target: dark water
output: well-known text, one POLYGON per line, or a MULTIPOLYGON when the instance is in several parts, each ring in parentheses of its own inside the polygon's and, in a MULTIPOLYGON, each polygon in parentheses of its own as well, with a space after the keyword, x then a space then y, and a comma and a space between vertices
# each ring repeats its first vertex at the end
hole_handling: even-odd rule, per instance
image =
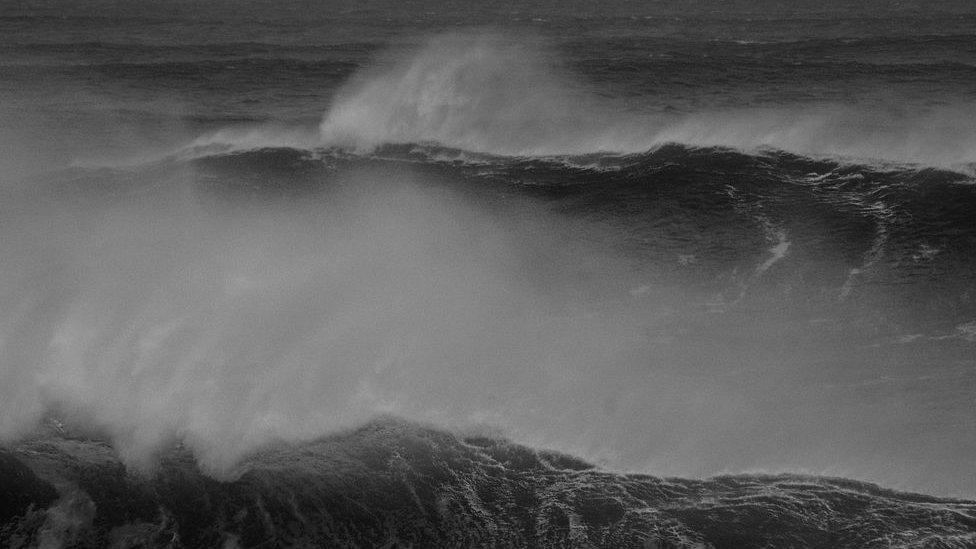
MULTIPOLYGON (((40 480, 17 492, 42 509, 58 496, 80 527, 52 531, 55 511, 26 516, 15 504, 5 536, 100 545, 113 527, 140 524, 155 545, 174 531, 189 546, 305 539, 282 534, 280 521, 302 520, 272 511, 262 532, 244 532, 232 506, 204 512, 206 519, 98 514, 106 503, 82 472, 110 459, 120 492, 147 508, 184 512, 141 475, 189 475, 206 497, 236 499, 256 451, 282 472, 301 454, 329 471, 345 458, 316 453, 317 441, 384 415, 425 422, 433 431, 395 422, 376 448, 377 472, 334 482, 402 482, 434 490, 417 505, 438 525, 412 532, 403 544, 632 545, 643 543, 804 546, 923 544, 926 524, 945 546, 973 544, 971 505, 885 492, 862 483, 775 474, 839 476, 947 498, 976 495, 976 227, 976 7, 968 2, 502 2, 476 6, 460 2, 0 2, 0 13, 0 425, 6 461, 27 464, 40 480), (483 493, 467 499, 452 491, 507 464, 465 444, 472 437, 563 451, 618 473, 518 472, 504 482, 531 483, 532 512, 511 516, 483 493), (744 498, 773 493, 757 517, 777 516, 778 532, 799 530, 795 519, 828 533, 866 521, 851 501, 888 501, 903 514, 861 537, 720 537, 731 519, 690 497, 744 498), (416 435, 435 448, 408 467, 434 460, 474 459, 478 466, 432 485, 400 477, 386 450, 416 435), (737 480, 673 481, 671 500, 617 499, 624 472, 696 478, 738 473, 737 480), (566 529, 542 527, 548 504, 567 511, 557 521, 581 520, 588 542, 566 529), (467 501, 470 526, 448 526, 442 501, 467 501), (609 531, 647 533, 650 508, 672 534, 617 539, 609 531), (574 499, 592 480, 605 516, 574 499), (73 451, 86 455, 81 470, 63 469, 73 451), (803 501, 789 517, 771 511, 796 498, 803 501), (921 513, 930 504, 945 510, 956 522, 921 513), (444 538, 470 527, 486 536, 444 538), (567 483, 557 497, 541 495, 556 482, 567 483), (686 511, 659 515, 662 500, 686 511)), ((307 539, 389 544, 404 529, 390 533, 307 539)), ((294 489, 313 508, 319 492, 294 489)), ((293 490, 272 474, 267 490, 293 490)), ((344 516, 332 502, 312 511, 344 516)))
POLYGON ((973 503, 896 492, 854 480, 785 474, 721 476, 705 480, 665 479, 642 474, 615 475, 559 453, 538 451, 491 437, 459 437, 435 430, 384 418, 355 430, 291 448, 278 448, 258 453, 246 461, 248 472, 229 483, 202 476, 185 450, 166 454, 152 478, 128 475, 109 445, 61 438, 25 443, 13 454, 0 451, 0 471, 12 496, 2 500, 0 536, 11 546, 134 547, 486 547, 645 547, 668 548, 751 547, 966 547, 972 545, 973 503), (30 502, 48 509, 25 508, 30 502))

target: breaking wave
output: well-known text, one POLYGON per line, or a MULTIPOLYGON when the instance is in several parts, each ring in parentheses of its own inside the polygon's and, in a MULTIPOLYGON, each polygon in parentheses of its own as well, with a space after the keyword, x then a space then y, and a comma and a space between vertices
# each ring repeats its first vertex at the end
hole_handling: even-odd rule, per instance
POLYGON ((4 482, 5 498, 0 504, 0 542, 14 546, 30 539, 42 547, 258 547, 262 546, 365 547, 645 547, 687 549, 721 549, 743 547, 971 547, 976 540, 976 503, 898 492, 854 480, 793 475, 738 475, 696 480, 613 474, 566 455, 529 448, 492 436, 452 433, 385 418, 353 430, 305 444, 275 448, 250 457, 250 471, 230 482, 217 482, 200 474, 184 450, 170 451, 153 478, 127 474, 109 448, 95 442, 62 436, 49 436, 0 451, 0 481, 4 482))
MULTIPOLYGON (((726 150, 669 146, 645 154, 516 159, 411 145, 380 147, 368 155, 286 148, 203 155, 191 161, 116 170, 76 169, 5 202, 2 277, 5 380, 0 389, 0 437, 16 440, 53 412, 110 438, 127 464, 151 468, 160 449, 181 440, 210 474, 227 475, 252 451, 276 441, 307 441, 386 413, 445 426, 489 423, 522 442, 559 449, 620 467, 683 475, 750 467, 831 469, 834 455, 817 455, 818 437, 802 442, 803 458, 777 453, 792 445, 774 437, 727 437, 757 423, 779 427, 811 411, 781 411, 772 419, 742 402, 770 392, 769 384, 788 383, 794 370, 754 375, 787 359, 735 341, 817 339, 827 345, 878 341, 874 334, 926 334, 917 341, 934 341, 973 320, 966 298, 972 265, 971 241, 946 235, 968 235, 974 196, 963 175, 934 170, 877 171, 783 154, 745 155, 726 150), (825 316, 846 327, 842 337, 815 323, 825 316), (928 298, 934 280, 947 303, 938 307, 928 298), (932 308, 917 312, 911 304, 932 302, 932 308), (777 310, 795 316, 781 324, 777 310), (727 376, 741 370, 742 385, 727 376), (688 340, 689 327, 703 339, 688 340)), ((850 422, 831 431, 834 447, 850 453, 848 473, 895 482, 914 467, 859 439, 865 424, 850 422)), ((867 424, 878 415, 852 399, 822 417, 862 416, 867 424)), ((789 352, 789 364, 819 364, 819 352, 789 352)))
POLYGON ((627 107, 615 99, 602 96, 565 70, 555 53, 541 44, 496 34, 456 33, 436 36, 408 55, 389 54, 353 78, 339 93, 320 125, 320 145, 364 152, 386 144, 429 143, 476 152, 513 156, 577 155, 597 152, 630 153, 647 151, 667 143, 730 148, 747 151, 771 148, 800 154, 967 169, 976 159, 976 103, 941 104, 919 112, 903 112, 894 107, 829 104, 816 104, 761 108, 746 107, 673 114, 627 107))

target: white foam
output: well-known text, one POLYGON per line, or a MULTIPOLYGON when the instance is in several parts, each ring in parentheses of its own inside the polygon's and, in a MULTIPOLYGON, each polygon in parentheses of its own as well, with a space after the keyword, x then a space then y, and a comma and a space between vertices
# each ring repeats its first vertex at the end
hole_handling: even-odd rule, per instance
POLYGON ((182 160, 190 160, 216 154, 224 154, 271 148, 288 148, 311 151, 318 147, 319 140, 315 132, 306 128, 266 125, 262 126, 224 129, 198 137, 194 141, 172 153, 172 155, 182 160))
POLYGON ((427 143, 489 154, 523 156, 579 155, 598 152, 630 154, 654 149, 669 142, 708 147, 728 147, 748 152, 776 149, 812 156, 839 158, 898 166, 914 164, 972 171, 976 158, 976 103, 938 106, 913 112, 894 112, 890 108, 828 104, 765 108, 737 107, 674 115, 640 113, 590 91, 568 72, 544 45, 497 34, 455 33, 434 36, 416 51, 388 55, 353 78, 338 95, 326 113, 320 127, 320 145, 365 152, 384 144, 427 143))
POLYGON ((876 220, 875 236, 870 247, 864 254, 861 266, 850 270, 847 278, 840 291, 840 299, 843 300, 847 298, 853 289, 856 279, 869 272, 883 257, 889 237, 889 229, 896 219, 895 212, 881 201, 867 204, 855 198, 850 199, 856 202, 860 202, 859 207, 876 220))
POLYGON ((760 275, 764 273, 776 263, 786 256, 791 244, 787 237, 787 232, 781 229, 777 229, 773 233, 776 239, 776 243, 769 249, 770 257, 756 268, 756 276, 760 275))

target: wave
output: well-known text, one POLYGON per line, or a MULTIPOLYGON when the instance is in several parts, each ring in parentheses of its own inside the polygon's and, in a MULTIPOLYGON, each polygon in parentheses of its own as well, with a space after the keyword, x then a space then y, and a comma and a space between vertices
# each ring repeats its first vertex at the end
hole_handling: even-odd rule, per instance
POLYGON ((871 160, 815 158, 767 148, 748 152, 720 146, 694 146, 677 143, 665 143, 648 150, 634 153, 600 152, 566 155, 511 156, 442 146, 431 143, 383 144, 368 151, 318 147, 318 136, 306 130, 281 128, 276 130, 242 128, 223 130, 194 140, 192 144, 154 156, 117 165, 90 164, 95 167, 116 167, 172 161, 194 164, 228 167, 237 164, 254 168, 266 163, 284 165, 280 160, 287 159, 290 166, 304 169, 344 165, 351 168, 379 163, 413 165, 420 169, 449 170, 461 177, 475 176, 496 177, 519 186, 570 186, 601 181, 620 184, 620 180, 586 177, 588 173, 621 174, 631 184, 643 184, 638 178, 666 169, 686 172, 688 177, 702 177, 731 169, 748 172, 786 184, 828 185, 833 183, 860 181, 875 190, 891 185, 965 185, 975 183, 971 175, 954 170, 871 160))
MULTIPOLYGON (((763 397, 772 408, 796 370, 808 371, 802 390, 823 382, 822 349, 873 341, 874 317, 885 315, 884 335, 943 334, 971 321, 973 190, 956 174, 931 170, 879 172, 775 152, 752 156, 727 150, 667 146, 647 154, 533 158, 491 156, 432 146, 383 146, 366 156, 310 147, 315 133, 290 137, 301 147, 218 152, 219 141, 186 162, 161 162, 146 169, 77 170, 64 180, 30 186, 29 198, 4 201, 0 299, 5 303, 1 352, 8 369, 0 386, 0 439, 17 439, 48 412, 61 413, 109 438, 128 466, 151 468, 160 452, 179 440, 209 473, 223 475, 270 441, 306 441, 366 421, 380 411, 444 426, 488 423, 523 443, 555 448, 615 466, 673 474, 713 474, 722 470, 807 468, 949 493, 972 492, 957 485, 962 463, 943 479, 908 482, 916 463, 888 447, 862 442, 867 423, 875 431, 878 410, 836 399, 836 411, 793 406, 772 413, 740 403, 763 397), (808 422, 810 414, 838 424, 825 444, 808 422), (765 431, 802 433, 802 440, 754 435, 757 423, 765 431), (810 352, 768 341, 823 341, 810 352), (860 268, 844 301, 837 299, 852 268, 860 268), (789 347, 787 371, 774 349, 789 347), (807 318, 832 318, 823 329, 807 318), (926 248, 945 251, 915 260, 926 248), (844 455, 848 469, 830 469, 844 455), (286 196, 307 184, 298 201, 286 196), (795 446, 802 459, 780 453, 795 446), (779 310, 797 317, 781 324, 779 310)), ((921 439, 886 428, 887 437, 906 448, 929 447, 954 432, 952 426, 921 439)), ((947 378, 939 356, 926 355, 934 384, 947 378)), ((916 392, 899 417, 898 425, 932 393, 916 392)), ((941 348, 972 344, 958 337, 940 343, 941 348)))
POLYGON ((321 125, 323 145, 370 150, 381 144, 432 142, 459 149, 507 155, 574 154, 603 150, 637 152, 648 148, 641 138, 625 144, 620 131, 604 122, 616 116, 610 110, 606 110, 571 79, 554 68, 550 54, 538 45, 489 34, 436 36, 411 58, 383 60, 380 66, 357 77, 340 93, 321 125))
POLYGON ((224 483, 203 477, 184 450, 170 451, 153 477, 128 475, 108 446, 63 435, 45 436, 0 452, 0 480, 6 491, 0 506, 0 543, 16 545, 24 540, 39 541, 41 546, 119 546, 163 547, 348 546, 657 547, 696 549, 746 547, 970 547, 976 540, 976 502, 938 498, 894 491, 858 481, 800 475, 738 475, 696 480, 610 473, 567 455, 521 446, 500 438, 470 433, 450 433, 386 417, 350 431, 308 443, 267 448, 250 459, 247 473, 224 483))
POLYGON ((497 34, 456 33, 436 36, 408 55, 388 55, 345 85, 325 115, 320 127, 321 146, 367 152, 385 144, 429 143, 481 153, 515 156, 577 155, 597 152, 638 153, 672 143, 753 151, 772 148, 804 155, 882 161, 970 170, 976 161, 976 103, 947 104, 909 112, 894 106, 811 104, 763 108, 740 107, 678 114, 654 113, 625 107, 587 87, 563 68, 554 54, 543 45, 497 34))

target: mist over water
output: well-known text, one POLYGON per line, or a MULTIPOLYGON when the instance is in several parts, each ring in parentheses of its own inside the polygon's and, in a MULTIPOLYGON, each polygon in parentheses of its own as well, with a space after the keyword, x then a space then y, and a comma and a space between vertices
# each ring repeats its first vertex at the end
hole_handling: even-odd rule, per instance
POLYGON ((513 155, 579 154, 600 151, 635 151, 648 149, 647 143, 626 143, 615 121, 622 121, 620 115, 599 102, 568 75, 559 70, 553 53, 546 51, 541 42, 532 42, 501 34, 489 34, 474 30, 467 33, 447 34, 431 38, 419 49, 406 55, 391 54, 376 67, 357 76, 342 90, 321 124, 322 144, 368 150, 384 144, 430 142, 471 151, 513 155))
POLYGON ((159 181, 140 181, 117 197, 49 197, 43 202, 5 204, 4 337, 3 434, 7 439, 24 433, 48 411, 109 436, 130 465, 150 467, 155 452, 175 441, 186 442, 208 471, 225 475, 249 452, 271 441, 311 439, 386 413, 456 425, 484 422, 542 427, 579 404, 572 401, 596 374, 617 376, 614 362, 637 344, 636 322, 622 313, 589 307, 613 284, 613 267, 603 262, 599 276, 586 282, 586 265, 598 256, 567 239, 569 227, 533 208, 493 216, 449 192, 423 187, 404 174, 363 172, 347 175, 328 192, 297 203, 229 205, 201 200, 192 192, 193 173, 179 172, 159 181))
POLYGON ((461 33, 442 34, 423 40, 423 45, 407 52, 398 49, 381 57, 376 64, 353 77, 340 91, 321 123, 321 147, 340 147, 365 152, 385 144, 431 143, 469 151, 516 156, 578 155, 598 152, 639 153, 671 143, 705 147, 726 147, 746 151, 774 149, 809 155, 970 170, 976 159, 976 111, 971 102, 907 109, 899 107, 897 99, 889 104, 852 106, 826 102, 778 107, 707 109, 674 115, 635 108, 618 99, 605 98, 566 70, 564 61, 540 40, 532 41, 497 32, 473 30, 461 33))
MULTIPOLYGON (((117 63, 96 44, 91 96, 104 112, 78 107, 68 117, 30 89, 3 108, 0 177, 0 439, 8 443, 31 435, 47 417, 66 422, 70 431, 108 438, 132 470, 152 470, 157 456, 177 442, 186 444, 206 472, 231 478, 255 451, 274 444, 313 440, 386 414, 459 430, 498 432, 526 444, 566 451, 614 468, 671 476, 788 470, 862 478, 897 487, 963 496, 976 489, 966 477, 976 445, 972 408, 972 229, 967 227, 976 149, 976 113, 964 90, 924 102, 840 100, 828 95, 793 102, 794 88, 768 100, 746 100, 725 89, 766 84, 733 81, 712 64, 699 70, 644 65, 663 45, 622 58, 615 27, 579 38, 610 46, 590 52, 606 67, 633 66, 603 83, 571 56, 567 36, 526 40, 495 28, 431 33, 419 23, 391 47, 385 30, 358 42, 308 43, 306 35, 272 44, 231 41, 215 45, 194 34, 176 52, 146 44, 138 63, 117 63), (259 77, 278 65, 281 89, 259 77)), ((60 67, 46 93, 80 76, 60 67)), ((675 36, 661 35, 675 43, 676 57, 698 51, 675 36)), ((965 70, 937 59, 932 70, 965 70)))
MULTIPOLYGON (((935 418, 904 427, 912 409, 896 414, 880 402, 915 402, 920 397, 885 391, 862 402, 857 385, 900 350, 872 350, 857 320, 850 336, 822 328, 823 305, 775 297, 778 266, 798 253, 787 229, 758 225, 759 248, 737 262, 744 278, 723 282, 725 266, 711 275, 696 266, 709 258, 665 253, 661 267, 619 247, 619 238, 635 238, 601 216, 563 214, 528 198, 461 190, 455 177, 408 166, 341 169, 294 198, 239 195, 234 167, 215 188, 202 167, 165 164, 156 169, 63 180, 8 194, 3 207, 3 336, 2 435, 6 441, 26 435, 50 413, 75 431, 108 438, 134 470, 151 470, 158 452, 182 441, 208 472, 221 478, 234 475, 244 457, 270 443, 308 441, 386 414, 468 431, 497 431, 522 442, 573 453, 612 467, 679 475, 703 475, 736 470, 795 470, 883 479, 890 484, 912 486, 918 477, 917 455, 961 459, 971 441, 963 437, 947 444, 944 430, 917 431, 935 418), (719 276, 719 286, 694 281, 702 276, 719 276), (866 439, 865 434, 879 429, 886 438, 866 439), (662 278, 660 268, 680 270, 662 278)), ((958 371, 930 372, 934 383, 956 383, 958 371)), ((840 304, 843 270, 825 290, 840 304)), ((883 300, 863 315, 898 313, 895 306, 883 300)), ((745 231, 734 246, 749 247, 758 234, 745 231)), ((229 155, 229 167, 250 157, 229 155)))

